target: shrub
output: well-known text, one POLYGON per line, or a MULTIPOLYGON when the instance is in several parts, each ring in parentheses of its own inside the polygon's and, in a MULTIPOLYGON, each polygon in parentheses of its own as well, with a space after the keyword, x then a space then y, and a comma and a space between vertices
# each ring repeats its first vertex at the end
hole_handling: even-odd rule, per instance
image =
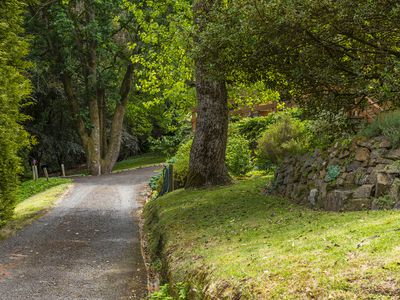
POLYGON ((258 140, 269 125, 273 124, 283 117, 287 115, 296 118, 300 118, 302 113, 300 109, 296 108, 291 108, 285 110, 270 114, 268 116, 260 117, 250 117, 241 119, 236 122, 231 124, 230 133, 233 134, 239 134, 245 137, 249 143, 250 149, 255 150, 257 147, 257 142, 258 140))
POLYGON ((393 111, 382 113, 370 124, 364 128, 360 133, 365 136, 370 138, 376 136, 383 135, 391 141, 392 147, 396 147, 400 146, 400 110, 393 111))
POLYGON ((170 135, 165 135, 160 138, 154 138, 150 137, 148 140, 150 145, 150 152, 161 153, 168 157, 172 157, 177 151, 179 147, 183 141, 187 140, 191 133, 191 123, 187 122, 183 122, 180 127, 170 133, 170 135))
POLYGON ((150 178, 150 180, 149 185, 152 190, 155 191, 159 192, 161 188, 162 182, 163 172, 160 172, 150 178))
POLYGON ((189 139, 189 140, 185 142, 180 145, 173 160, 174 161, 173 166, 174 164, 174 183, 175 187, 179 188, 184 186, 186 182, 187 177, 189 170, 189 166, 190 154, 192 143, 192 139, 189 139))
POLYGON ((257 141, 260 137, 263 131, 265 131, 268 125, 271 124, 271 118, 267 117, 249 117, 240 120, 232 124, 230 128, 230 134, 239 134, 246 138, 250 146, 253 151, 257 146, 257 141))
POLYGON ((327 173, 325 177, 325 181, 328 182, 332 181, 338 178, 341 172, 340 170, 340 166, 336 165, 329 165, 327 169, 327 173))
POLYGON ((348 139, 354 135, 355 131, 355 125, 353 121, 349 118, 345 111, 341 111, 337 113, 326 111, 320 111, 317 115, 313 116, 313 120, 309 122, 310 130, 319 139, 315 139, 314 144, 315 146, 320 148, 325 149, 332 145, 335 141, 348 139))
POLYGON ((28 51, 28 46, 27 42, 23 37, 23 11, 24 5, 18 1, 2 1, 0 7, 0 34, 1 38, 0 47, 0 155, 0 227, 4 225, 8 219, 12 217, 15 204, 15 200, 18 183, 18 174, 22 172, 21 164, 21 160, 18 154, 21 149, 29 144, 28 134, 20 124, 27 118, 19 112, 22 105, 22 100, 27 98, 30 93, 30 82, 25 77, 26 69, 30 66, 24 59, 28 51))
POLYGON ((273 163, 278 163, 287 156, 291 155, 304 153, 311 149, 311 145, 312 135, 309 129, 309 122, 300 120, 290 116, 291 115, 284 115, 274 124, 270 125, 259 140, 258 143, 258 153, 261 158, 265 158, 273 163))
POLYGON ((228 141, 226 155, 226 161, 227 167, 230 173, 236 176, 244 175, 252 169, 251 153, 248 141, 243 137, 239 135, 228 137, 228 141))

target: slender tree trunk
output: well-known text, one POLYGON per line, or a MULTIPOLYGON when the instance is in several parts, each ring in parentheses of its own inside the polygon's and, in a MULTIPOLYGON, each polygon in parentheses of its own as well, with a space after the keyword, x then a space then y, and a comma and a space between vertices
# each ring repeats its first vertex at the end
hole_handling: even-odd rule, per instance
POLYGON ((121 105, 118 105, 114 114, 111 130, 110 140, 108 150, 106 154, 101 160, 103 174, 111 173, 114 166, 118 158, 122 139, 122 135, 123 123, 125 112, 125 106, 121 105))
POLYGON ((104 174, 111 172, 117 160, 119 155, 122 138, 123 123, 125 115, 128 98, 132 85, 133 69, 133 65, 129 63, 126 70, 123 80, 120 87, 120 100, 115 110, 112 122, 110 131, 110 135, 108 147, 106 154, 102 160, 102 168, 104 174))
MULTIPOLYGON (((195 73, 197 100, 198 104, 197 113, 196 129, 193 143, 190 154, 189 173, 186 188, 192 188, 228 184, 230 181, 225 162, 228 126, 228 115, 227 92, 225 80, 210 76, 207 67, 208 63, 205 58, 198 58, 196 62, 196 75, 195 73)), ((215 0, 198 0, 194 5, 195 20, 198 26, 197 36, 201 33, 207 19, 207 15, 212 8, 215 0)), ((195 38, 195 41, 199 39, 195 38)))
POLYGON ((98 88, 97 94, 99 110, 100 138, 101 153, 101 157, 105 157, 106 154, 108 150, 107 126, 107 112, 105 94, 105 90, 102 88, 98 88))

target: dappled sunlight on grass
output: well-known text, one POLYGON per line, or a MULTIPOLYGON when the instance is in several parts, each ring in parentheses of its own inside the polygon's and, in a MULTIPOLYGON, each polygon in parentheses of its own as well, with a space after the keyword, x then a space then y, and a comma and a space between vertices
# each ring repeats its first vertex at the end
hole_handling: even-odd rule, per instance
POLYGON ((62 195, 67 189, 71 187, 71 183, 64 183, 50 188, 45 191, 32 196, 25 200, 21 202, 15 207, 14 214, 13 218, 7 223, 5 227, 0 229, 0 239, 5 238, 13 234, 14 232, 30 223, 44 214, 47 210, 51 208, 54 204, 62 195))
POLYGON ((165 162, 166 158, 164 155, 155 153, 148 153, 140 155, 128 159, 117 162, 114 168, 113 169, 114 172, 117 171, 132 169, 149 166, 157 165, 162 163, 165 162))
POLYGON ((258 178, 241 182, 235 185, 211 190, 176 191, 150 203, 145 211, 148 221, 146 228, 152 239, 162 239, 164 245, 163 252, 167 257, 173 278, 178 281, 184 280, 187 274, 193 274, 193 279, 228 283, 229 288, 225 288, 227 297, 231 296, 238 292, 268 298, 285 298, 320 297, 348 298, 389 297, 400 293, 400 261, 399 257, 400 231, 400 212, 396 211, 345 212, 341 213, 315 211, 293 204, 282 198, 268 197, 261 192, 266 180, 258 178), (205 269, 209 270, 207 278, 195 274, 205 269), (149 222, 156 214, 159 222, 149 222))

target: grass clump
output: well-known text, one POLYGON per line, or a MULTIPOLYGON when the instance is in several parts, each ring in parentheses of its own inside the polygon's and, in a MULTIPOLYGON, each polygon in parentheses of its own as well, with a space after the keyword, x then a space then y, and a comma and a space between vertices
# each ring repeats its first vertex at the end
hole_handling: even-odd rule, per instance
POLYGON ((370 124, 362 130, 361 134, 369 138, 377 136, 382 135, 389 139, 391 143, 392 147, 400 147, 400 110, 396 110, 394 111, 386 112, 382 113, 370 124))
POLYGON ((343 212, 339 213, 316 211, 299 206, 281 198, 266 196, 262 193, 266 179, 258 177, 240 182, 234 185, 207 190, 175 191, 149 203, 145 209, 145 231, 148 237, 151 253, 154 259, 162 262, 161 272, 167 274, 171 284, 188 281, 198 291, 205 292, 199 297, 222 299, 392 299, 400 294, 400 246, 399 223, 400 211, 343 212))
POLYGON ((114 171, 118 171, 132 169, 149 166, 157 165, 163 163, 166 159, 166 158, 163 154, 151 153, 147 153, 145 154, 139 155, 128 159, 117 162, 113 170, 114 171))

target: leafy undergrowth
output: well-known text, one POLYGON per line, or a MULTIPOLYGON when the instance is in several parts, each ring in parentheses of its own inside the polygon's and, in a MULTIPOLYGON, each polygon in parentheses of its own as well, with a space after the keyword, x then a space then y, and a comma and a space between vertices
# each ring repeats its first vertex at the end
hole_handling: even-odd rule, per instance
POLYGON ((188 282, 192 288, 191 292, 203 299, 352 299, 397 299, 400 294, 400 211, 347 212, 341 213, 315 211, 293 204, 282 198, 270 197, 261 194, 266 178, 258 178, 240 182, 234 185, 210 190, 176 191, 151 202, 146 206, 145 213, 146 220, 145 229, 154 263, 153 267, 168 275, 171 287, 176 282, 188 282))
POLYGON ((37 181, 31 180, 26 181, 22 182, 17 192, 17 203, 19 203, 24 200, 34 195, 42 192, 50 188, 63 184, 70 183, 72 179, 60 178, 49 178, 48 182, 45 178, 39 178, 37 181))
POLYGON ((161 164, 161 163, 165 162, 166 158, 164 155, 155 153, 147 153, 145 154, 140 155, 121 161, 117 162, 113 170, 114 172, 117 171, 132 169, 149 166, 161 164))
POLYGON ((63 193, 71 186, 71 180, 65 179, 63 183, 55 186, 51 187, 42 192, 32 196, 18 203, 15 208, 13 217, 4 227, 0 229, 0 240, 6 238, 14 233, 18 230, 29 224, 34 220, 42 216, 48 209, 52 207, 56 200, 58 200, 63 193))

